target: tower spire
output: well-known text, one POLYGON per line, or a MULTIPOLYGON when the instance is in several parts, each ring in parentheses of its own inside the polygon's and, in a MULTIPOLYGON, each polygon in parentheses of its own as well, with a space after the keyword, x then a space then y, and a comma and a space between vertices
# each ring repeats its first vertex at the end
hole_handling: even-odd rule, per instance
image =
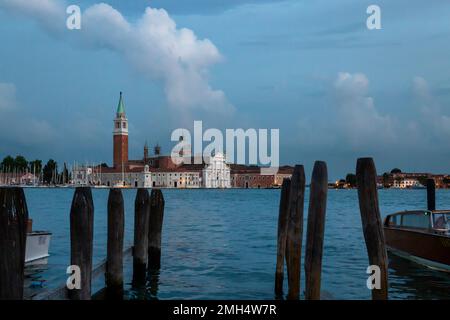
POLYGON ((125 109, 123 99, 123 95, 121 90, 120 94, 119 103, 118 102, 117 112, 117 116, 124 115, 125 115, 125 109))

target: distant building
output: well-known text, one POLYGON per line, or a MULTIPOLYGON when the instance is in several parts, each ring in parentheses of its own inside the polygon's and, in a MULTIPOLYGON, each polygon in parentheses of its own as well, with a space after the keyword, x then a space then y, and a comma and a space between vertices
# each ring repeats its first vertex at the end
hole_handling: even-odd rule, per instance
POLYGON ((34 185, 39 184, 39 177, 29 172, 23 173, 16 172, 14 173, 13 173, 4 172, 0 173, 0 185, 34 185))
POLYGON ((203 186, 206 188, 231 188, 230 166, 226 164, 225 154, 219 153, 210 158, 209 164, 206 164, 202 171, 203 186))
POLYGON ((408 188, 423 187, 423 185, 421 185, 417 179, 402 179, 396 178, 398 179, 394 179, 394 182, 393 187, 396 188, 404 189, 408 188))
POLYGON ((284 166, 279 168, 277 174, 270 174, 266 175, 261 173, 261 168, 257 166, 248 166, 235 164, 231 164, 231 183, 232 187, 237 188, 267 188, 280 187, 284 178, 291 178, 294 168, 289 166, 284 166))
POLYGON ((39 183, 38 178, 37 176, 33 174, 28 172, 29 173, 26 173, 20 177, 20 184, 23 185, 35 185, 39 183))
MULTIPOLYGON (((77 185, 101 185, 113 187, 143 187, 148 188, 152 187, 165 188, 231 188, 230 167, 225 160, 225 155, 219 153, 197 164, 188 164, 183 161, 178 164, 174 163, 171 157, 161 155, 161 149, 158 144, 155 148, 154 156, 150 156, 147 141, 144 146, 143 158, 139 160, 128 160, 128 136, 129 132, 128 121, 125 111, 125 106, 122 93, 121 92, 114 121, 113 138, 113 166, 76 166, 73 170, 73 182, 77 185)), ((188 156, 180 154, 183 158, 188 156)))

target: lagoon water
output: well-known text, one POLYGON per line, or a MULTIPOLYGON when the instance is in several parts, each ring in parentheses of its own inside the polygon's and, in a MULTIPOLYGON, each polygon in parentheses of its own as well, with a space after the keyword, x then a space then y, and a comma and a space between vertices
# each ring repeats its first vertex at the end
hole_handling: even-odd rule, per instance
MULTIPOLYGON (((162 267, 159 275, 154 275, 147 290, 138 292, 130 289, 131 265, 129 258, 125 266, 127 298, 170 299, 273 299, 278 210, 280 190, 203 190, 163 190, 166 204, 162 240, 162 267)), ((322 290, 332 299, 370 299, 371 294, 366 285, 368 260, 362 231, 356 190, 329 190, 323 259, 322 290)), ((55 288, 66 281, 66 269, 70 262, 70 236, 69 213, 74 189, 33 189, 25 190, 30 216, 33 220, 34 230, 48 230, 52 232, 49 263, 30 278, 33 291, 39 291, 36 287, 55 288)), ((397 257, 389 256, 390 299, 450 299, 450 274, 434 271, 397 257)), ((426 207, 426 190, 379 190, 381 212, 383 216, 396 211, 426 207)), ((93 191, 95 211, 94 242, 94 266, 106 257, 107 217, 106 213, 108 190, 98 189, 93 191)), ((133 241, 134 199, 137 190, 124 190, 125 210, 125 246, 131 246, 133 241)), ((450 208, 450 190, 437 190, 437 208, 450 208)), ((94 290, 101 288, 101 280, 95 283, 94 290)), ((305 206, 305 219, 307 215, 307 200, 305 206)), ((309 190, 304 199, 309 199, 309 190)), ((306 235, 306 219, 304 226, 306 235)))

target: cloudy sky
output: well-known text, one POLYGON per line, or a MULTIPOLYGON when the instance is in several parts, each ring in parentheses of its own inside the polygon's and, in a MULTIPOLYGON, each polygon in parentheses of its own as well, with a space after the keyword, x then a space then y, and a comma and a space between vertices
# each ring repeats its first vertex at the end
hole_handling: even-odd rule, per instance
POLYGON ((310 172, 314 160, 326 160, 333 179, 354 171, 357 157, 374 156, 379 173, 398 167, 406 171, 450 172, 450 3, 445 0, 398 0, 392 1, 330 0, 138 0, 132 1, 112 0, 102 3, 92 0, 0 0, 0 156, 22 154, 28 158, 54 158, 62 162, 112 162, 112 121, 120 90, 124 92, 126 109, 130 124, 130 155, 140 159, 145 140, 151 145, 159 143, 167 153, 171 148, 170 133, 178 127, 191 128, 194 120, 203 120, 205 128, 280 128, 280 162, 286 164, 303 163, 310 172), (66 25, 66 9, 69 4, 78 4, 82 10, 82 30, 67 30, 66 25), (366 29, 367 7, 372 4, 380 5, 382 30, 366 29))

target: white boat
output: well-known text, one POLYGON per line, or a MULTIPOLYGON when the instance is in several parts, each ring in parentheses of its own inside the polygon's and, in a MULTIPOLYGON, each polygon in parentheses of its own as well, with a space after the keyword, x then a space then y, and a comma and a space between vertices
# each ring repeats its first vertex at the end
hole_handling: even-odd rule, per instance
POLYGON ((28 263, 42 261, 49 256, 49 248, 51 236, 52 234, 47 231, 32 231, 32 221, 30 218, 28 224, 28 229, 26 242, 25 259, 25 263, 28 263))
POLYGON ((50 255, 48 253, 51 236, 51 232, 41 231, 34 231, 36 232, 27 233, 26 248, 25 259, 25 263, 29 263, 38 260, 46 258, 50 255))

